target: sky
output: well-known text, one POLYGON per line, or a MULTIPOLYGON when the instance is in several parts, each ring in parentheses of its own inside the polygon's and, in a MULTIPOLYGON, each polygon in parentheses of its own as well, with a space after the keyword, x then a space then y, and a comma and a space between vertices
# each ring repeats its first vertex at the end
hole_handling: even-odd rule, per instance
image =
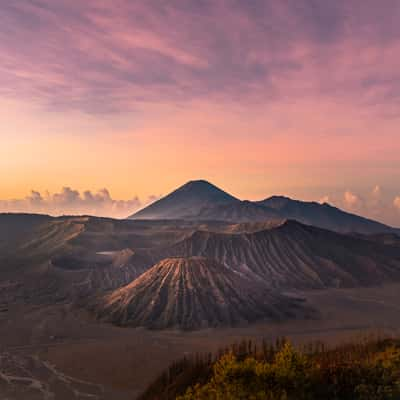
POLYGON ((240 198, 259 200, 275 193, 306 200, 326 201, 343 208, 400 227, 400 4, 399 0, 339 0, 333 1, 301 0, 230 1, 220 0, 144 1, 114 0, 14 0, 3 3, 0 9, 0 211, 44 212, 53 214, 78 213, 123 217, 191 179, 206 179, 240 198))

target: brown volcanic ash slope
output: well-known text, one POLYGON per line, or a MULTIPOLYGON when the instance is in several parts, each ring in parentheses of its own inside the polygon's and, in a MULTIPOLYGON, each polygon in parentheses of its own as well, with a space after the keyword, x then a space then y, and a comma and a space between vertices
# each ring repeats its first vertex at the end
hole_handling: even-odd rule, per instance
POLYGON ((135 244, 147 245, 147 238, 136 233, 143 228, 137 229, 135 221, 119 221, 88 217, 67 217, 53 218, 44 216, 22 215, 0 215, 0 221, 9 223, 10 237, 0 231, 0 238, 6 250, 0 250, 0 305, 16 301, 35 303, 52 303, 60 301, 70 301, 104 291, 117 288, 127 284, 146 270, 154 263, 145 251, 136 251, 135 244))
POLYGON ((235 270, 257 277, 262 277, 267 284, 277 288, 296 288, 301 289, 314 288, 365 286, 374 285, 395 280, 400 280, 400 248, 381 244, 301 224, 295 221, 287 221, 278 227, 253 233, 235 234, 227 234, 198 231, 179 243, 165 250, 162 256, 201 256, 214 259, 235 270))
POLYGON ((168 246, 181 240, 197 229, 226 229, 230 224, 217 222, 198 223, 194 221, 183 221, 169 220, 165 221, 121 220, 84 216, 75 216, 53 217, 42 215, 16 214, 0 214, 0 300, 0 304, 7 304, 17 300, 38 303, 50 303, 80 299, 105 291, 116 289, 129 283, 161 259, 153 257, 153 249, 168 246))
POLYGON ((14 253, 14 249, 30 238, 34 230, 52 220, 52 217, 44 215, 28 214, 1 213, 0 216, 0 257, 5 257, 6 255, 14 253))
POLYGON ((171 328, 193 329, 225 325, 229 326, 243 324, 259 320, 274 320, 294 317, 300 313, 303 317, 307 309, 300 304, 298 300, 283 296, 266 289, 264 284, 251 281, 221 264, 215 261, 199 257, 189 258, 168 258, 161 261, 129 285, 113 292, 101 300, 95 307, 98 318, 122 326, 143 326, 156 329, 171 328))

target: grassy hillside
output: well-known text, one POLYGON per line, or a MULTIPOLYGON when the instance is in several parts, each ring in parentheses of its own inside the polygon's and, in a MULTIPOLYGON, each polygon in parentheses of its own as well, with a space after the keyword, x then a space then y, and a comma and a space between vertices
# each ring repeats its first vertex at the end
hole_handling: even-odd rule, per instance
POLYGON ((267 400, 400 400, 400 341, 391 339, 379 340, 367 340, 327 350, 321 343, 306 346, 301 349, 295 349, 288 341, 280 340, 273 346, 266 343, 257 346, 248 341, 220 351, 218 355, 197 356, 190 359, 186 358, 174 364, 150 386, 140 399, 145 400, 167 399, 188 400, 239 400, 244 399, 267 400))

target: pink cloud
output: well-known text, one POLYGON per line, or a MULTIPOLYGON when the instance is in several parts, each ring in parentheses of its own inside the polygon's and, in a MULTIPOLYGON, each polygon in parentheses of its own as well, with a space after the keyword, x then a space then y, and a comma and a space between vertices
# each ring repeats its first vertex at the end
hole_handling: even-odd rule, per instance
POLYGON ((278 102, 288 99, 318 98, 379 108, 379 112, 394 113, 398 104, 398 83, 400 76, 400 30, 394 23, 400 15, 398 3, 388 0, 385 7, 376 7, 376 3, 368 1, 360 8, 357 2, 347 1, 311 5, 309 1, 289 2, 260 1, 235 3, 216 1, 202 6, 197 2, 133 2, 119 0, 112 3, 90 0, 86 2, 66 1, 52 2, 42 0, 32 3, 27 1, 9 2, 4 6, 0 18, 0 54, 3 60, 0 75, 1 93, 9 95, 32 98, 39 102, 57 109, 70 108, 91 112, 118 111, 137 108, 142 101, 184 104, 191 99, 207 99, 211 101, 232 101, 245 104, 278 102))
POLYGON ((347 206, 349 208, 355 208, 360 202, 360 200, 358 196, 353 193, 349 191, 346 191, 344 194, 344 202, 347 206))
POLYGON ((400 215, 398 212, 400 209, 400 197, 398 196, 393 199, 392 191, 383 190, 380 185, 376 185, 370 190, 359 191, 351 190, 347 190, 343 192, 335 191, 323 197, 319 202, 327 202, 345 210, 377 220, 393 226, 400 226, 400 215))
MULTIPOLYGON (((26 145, 14 146, 13 157, 8 157, 9 150, 2 147, 7 161, 2 171, 8 171, 13 160, 39 166, 28 176, 21 172, 19 183, 8 183, 7 194, 29 189, 40 173, 44 182, 36 187, 52 187, 46 181, 49 163, 64 171, 64 182, 80 180, 79 174, 69 171, 84 168, 101 182, 111 169, 119 183, 111 185, 124 193, 125 174, 136 175, 148 187, 150 179, 157 180, 161 172, 168 171, 170 182, 205 174, 242 182, 237 186, 250 187, 261 196, 266 181, 269 186, 291 185, 304 191, 311 185, 323 186, 315 199, 328 195, 330 200, 344 206, 344 188, 359 199, 355 209, 368 208, 368 213, 379 216, 384 203, 393 213, 394 184, 398 181, 400 142, 398 133, 400 102, 400 8, 397 0, 374 1, 341 0, 326 2, 304 0, 200 1, 57 0, 17 0, 4 2, 0 16, 0 97, 17 99, 18 111, 13 119, 26 121, 24 126, 8 122, 6 136, 44 138, 43 130, 47 131, 46 146, 53 140, 57 142, 49 152, 40 147, 34 152, 26 145), (369 192, 376 181, 392 192, 373 197, 369 192), (82 150, 86 145, 91 149, 90 162, 85 161, 85 151, 74 152, 73 146, 82 150), (82 113, 94 114, 95 124, 84 123, 82 113), (111 138, 103 152, 100 140, 102 135, 111 138), (95 172, 91 168, 101 153, 102 160, 95 172), (30 115, 21 109, 27 102, 33 108, 30 115), (129 140, 115 139, 121 129, 129 140), (327 182, 339 193, 335 199, 327 182), (34 160, 38 153, 43 159, 42 164, 34 160), (36 130, 32 129, 32 120, 36 121, 36 130), (63 151, 69 145, 71 152, 63 151)), ((79 187, 93 184, 87 179, 79 187)))
POLYGON ((104 188, 95 193, 87 190, 82 193, 69 187, 65 187, 58 193, 52 193, 47 192, 43 195, 37 191, 31 191, 31 194, 24 198, 8 200, 0 200, 0 212, 43 213, 53 215, 89 215, 119 218, 124 218, 140 208, 158 199, 158 196, 150 196, 146 201, 142 202, 137 196, 127 200, 119 200, 112 198, 108 190, 104 188))

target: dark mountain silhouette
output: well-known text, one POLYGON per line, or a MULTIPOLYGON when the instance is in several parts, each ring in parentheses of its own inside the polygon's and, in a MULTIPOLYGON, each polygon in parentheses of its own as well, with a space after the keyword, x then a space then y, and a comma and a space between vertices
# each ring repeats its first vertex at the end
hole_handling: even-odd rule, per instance
POLYGON ((203 208, 224 204, 239 202, 239 200, 218 188, 212 184, 204 180, 199 180, 195 181, 191 181, 187 183, 171 193, 140 211, 132 215, 130 219, 178 219, 198 215, 203 208))
POLYGON ((131 216, 130 219, 164 219, 209 220, 235 222, 251 222, 282 221, 289 219, 293 219, 303 223, 343 233, 351 233, 356 232, 365 234, 392 233, 400 234, 400 230, 372 220, 341 210, 326 203, 322 204, 315 202, 306 202, 295 200, 282 196, 274 196, 261 201, 241 201, 206 181, 191 181, 170 194, 131 216))
POLYGON ((250 280, 216 261, 199 257, 188 258, 168 258, 161 261, 130 284, 113 292, 100 300, 95 307, 98 318, 123 326, 145 326, 151 328, 175 328, 192 329, 226 325, 233 326, 261 320, 279 320, 300 315, 305 315, 306 309, 298 299, 290 298, 269 290, 259 281, 250 280))
POLYGON ((282 220, 281 214, 275 210, 255 203, 250 201, 239 201, 226 204, 221 204, 204 208, 195 216, 192 217, 201 220, 219 220, 237 222, 250 222, 273 221, 282 220))
POLYGON ((262 201, 256 202, 256 204, 276 211, 282 218, 293 219, 303 223, 339 232, 356 232, 372 234, 387 232, 400 232, 399 230, 369 219, 353 214, 349 213, 325 203, 321 204, 316 202, 308 202, 295 200, 282 196, 273 196, 262 201))

